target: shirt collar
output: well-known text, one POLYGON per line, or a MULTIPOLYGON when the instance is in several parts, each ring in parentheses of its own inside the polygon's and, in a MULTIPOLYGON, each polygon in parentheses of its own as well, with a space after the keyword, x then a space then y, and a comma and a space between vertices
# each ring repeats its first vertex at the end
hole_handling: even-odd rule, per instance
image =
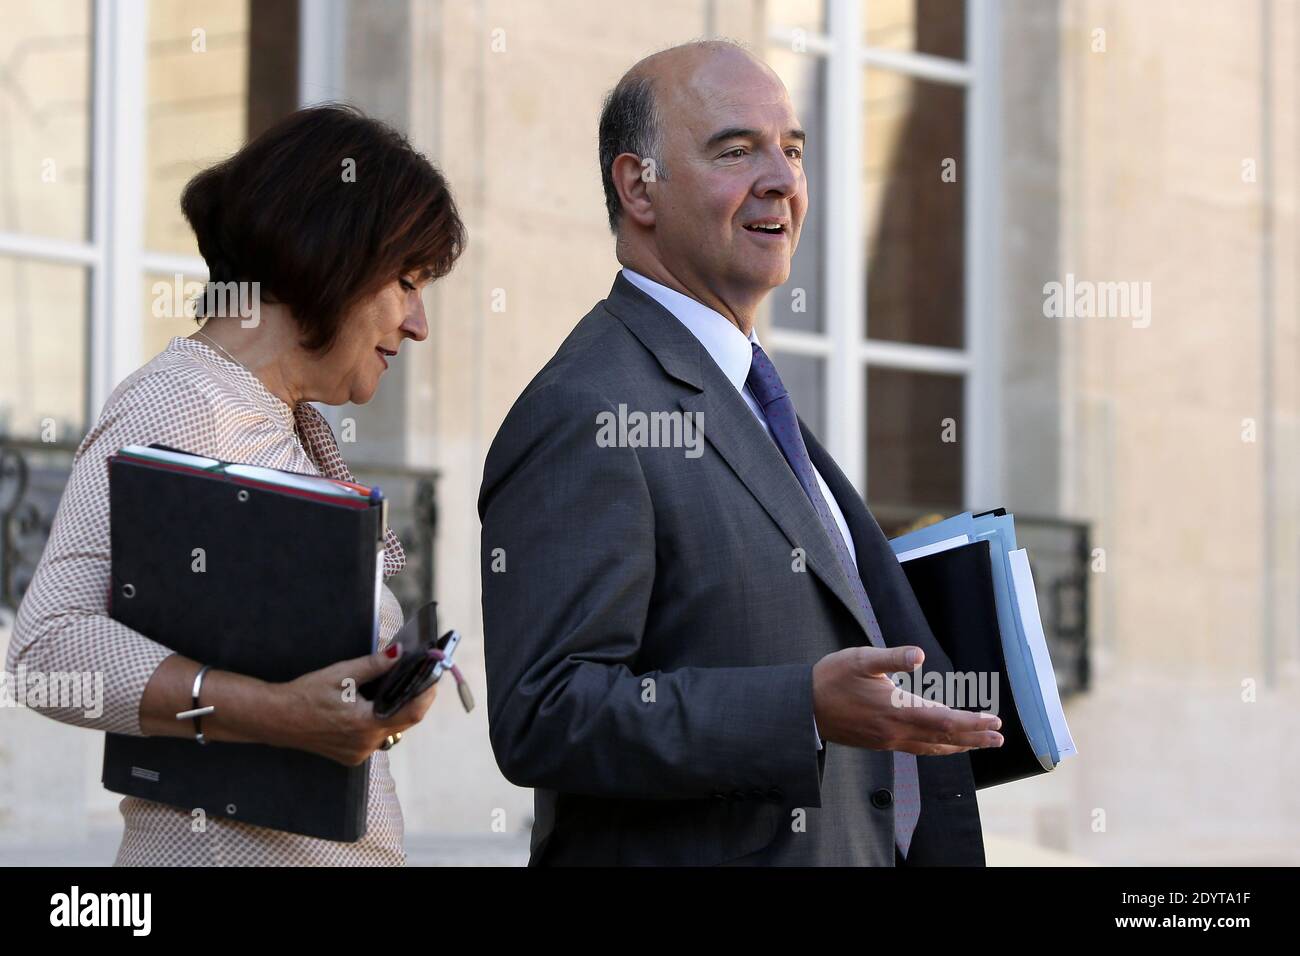
POLYGON ((626 279, 654 299, 678 319, 694 335, 727 378, 738 391, 742 390, 748 377, 753 358, 752 343, 759 343, 756 335, 752 330, 748 338, 725 316, 688 296, 624 267, 622 273, 626 279))

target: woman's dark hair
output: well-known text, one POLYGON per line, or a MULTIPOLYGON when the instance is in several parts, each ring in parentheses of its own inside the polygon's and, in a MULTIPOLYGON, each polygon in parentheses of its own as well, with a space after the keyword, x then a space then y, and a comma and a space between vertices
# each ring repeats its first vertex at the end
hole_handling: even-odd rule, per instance
MULTIPOLYGON (((258 281, 263 301, 286 304, 305 335, 301 346, 313 351, 327 350, 335 340, 343 317, 350 307, 407 272, 434 279, 447 275, 465 246, 465 231, 444 177, 399 132, 347 105, 329 104, 300 110, 279 121, 231 157, 193 177, 182 192, 181 208, 195 233, 212 282, 258 281)), ((199 317, 206 316, 200 299, 199 317)))

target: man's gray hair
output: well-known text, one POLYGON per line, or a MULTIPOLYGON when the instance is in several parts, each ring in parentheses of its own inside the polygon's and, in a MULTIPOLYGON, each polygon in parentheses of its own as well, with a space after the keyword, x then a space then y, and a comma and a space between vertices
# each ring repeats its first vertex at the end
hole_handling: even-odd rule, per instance
POLYGON ((612 163, 621 153, 629 153, 654 162, 654 175, 658 178, 666 178, 661 151, 662 145, 661 126, 651 78, 643 75, 623 78, 605 98, 600 117, 598 138, 600 163, 605 201, 611 231, 616 233, 621 215, 621 202, 613 181, 612 163))

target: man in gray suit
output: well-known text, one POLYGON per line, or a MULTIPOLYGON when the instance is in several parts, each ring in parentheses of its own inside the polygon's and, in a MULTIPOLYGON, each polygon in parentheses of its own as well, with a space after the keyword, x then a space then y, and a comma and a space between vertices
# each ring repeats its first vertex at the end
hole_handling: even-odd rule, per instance
POLYGON ((801 421, 752 329, 763 297, 787 279, 807 204, 800 125, 782 82, 760 61, 732 43, 691 43, 648 57, 629 70, 608 98, 600 120, 600 162, 620 271, 609 294, 579 324, 515 403, 488 453, 481 492, 483 605, 491 738, 498 765, 514 784, 536 788, 532 864, 705 864, 982 865, 985 858, 968 750, 1001 744, 997 718, 953 709, 897 690, 890 676, 923 660, 926 671, 951 671, 879 526, 846 477, 801 421))

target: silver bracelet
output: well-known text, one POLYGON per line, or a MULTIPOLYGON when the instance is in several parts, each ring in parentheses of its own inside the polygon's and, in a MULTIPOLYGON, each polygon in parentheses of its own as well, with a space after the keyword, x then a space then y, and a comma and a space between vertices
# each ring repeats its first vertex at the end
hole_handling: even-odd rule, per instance
POLYGON ((215 712, 215 706, 200 707, 199 700, 203 680, 210 666, 204 664, 196 675, 192 690, 192 709, 180 712, 176 716, 177 720, 193 719, 195 727, 195 739, 201 745, 205 745, 207 741, 201 729, 201 717, 210 715, 215 712))

